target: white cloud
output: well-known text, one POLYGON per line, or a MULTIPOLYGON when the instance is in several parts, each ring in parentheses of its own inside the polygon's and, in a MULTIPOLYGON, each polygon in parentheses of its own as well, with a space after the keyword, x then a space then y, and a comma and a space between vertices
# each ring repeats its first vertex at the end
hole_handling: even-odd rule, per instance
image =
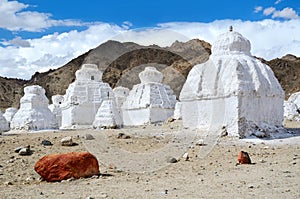
POLYGON ((30 47, 30 42, 27 41, 22 39, 21 37, 15 37, 14 39, 7 41, 1 42, 2 44, 7 46, 8 45, 12 45, 20 47, 30 47))
POLYGON ((282 10, 275 10, 277 9, 273 7, 269 7, 265 9, 264 8, 263 14, 266 16, 272 15, 272 18, 276 18, 289 19, 298 19, 299 17, 299 16, 293 8, 291 8, 287 7, 282 10))
POLYGON ((276 0, 275 4, 278 4, 284 0, 276 0))
MULTIPOLYGON (((105 23, 97 23, 82 31, 75 30, 59 34, 55 33, 44 36, 40 38, 25 40, 31 47, 11 46, 0 47, 0 76, 24 78, 28 79, 37 71, 42 72, 59 67, 63 65, 72 59, 82 54, 104 42, 110 39, 122 41, 131 41, 146 45, 156 44, 162 46, 169 45, 176 40, 185 41, 195 38, 201 39, 211 43, 215 40, 218 35, 228 30, 229 26, 232 25, 235 31, 238 31, 251 41, 252 47, 251 51, 253 55, 262 57, 266 59, 272 59, 277 57, 281 57, 288 53, 300 56, 300 19, 294 19, 286 21, 280 21, 269 19, 259 21, 222 20, 209 23, 189 22, 176 22, 159 24, 154 28, 150 28, 134 30, 127 30, 119 26, 105 23)), ((15 41, 24 41, 19 37, 15 41)))
POLYGON ((32 11, 24 11, 24 9, 29 8, 29 5, 21 3, 17 1, 0 0, 0 28, 6 29, 12 31, 33 31, 31 32, 41 31, 47 28, 54 26, 80 26, 85 25, 79 21, 73 20, 55 20, 51 19, 51 14, 32 11))
POLYGON ((158 45, 162 47, 170 46, 173 42, 177 40, 180 41, 187 41, 190 39, 184 35, 179 33, 180 32, 173 31, 169 29, 159 28, 155 27, 157 28, 148 28, 129 30, 115 36, 110 39, 115 40, 122 42, 134 42, 141 45, 158 45))
POLYGON ((168 23, 160 24, 161 27, 170 29, 182 34, 190 38, 197 38, 213 43, 217 36, 221 33, 227 31, 230 25, 234 26, 234 30, 239 32, 243 35, 250 40, 252 47, 251 53, 256 56, 262 57, 269 60, 277 57, 281 57, 288 53, 295 54, 296 56, 300 56, 300 20, 298 19, 291 20, 285 21, 280 21, 269 19, 260 21, 256 21, 226 20, 215 21, 210 23, 168 23))
POLYGON ((122 23, 122 27, 125 29, 128 29, 134 25, 129 21, 125 21, 122 23))
POLYGON ((267 16, 270 15, 276 11, 277 10, 273 7, 269 7, 265 9, 264 8, 263 14, 267 16))
POLYGON ((291 8, 287 7, 280 11, 277 10, 273 13, 272 18, 276 18, 291 19, 295 19, 299 18, 298 13, 297 15, 296 11, 291 8))
POLYGON ((257 13, 263 10, 263 7, 261 6, 257 6, 254 8, 254 12, 257 13))
POLYGON ((83 31, 79 32, 75 30, 59 34, 56 33, 35 39, 21 40, 29 43, 30 47, 23 48, 25 47, 12 46, 0 47, 0 76, 9 77, 15 77, 24 79, 28 79, 36 72, 43 72, 60 67, 68 62, 72 59, 95 47, 114 36, 124 31, 122 28, 110 24, 100 23, 94 25, 83 31))

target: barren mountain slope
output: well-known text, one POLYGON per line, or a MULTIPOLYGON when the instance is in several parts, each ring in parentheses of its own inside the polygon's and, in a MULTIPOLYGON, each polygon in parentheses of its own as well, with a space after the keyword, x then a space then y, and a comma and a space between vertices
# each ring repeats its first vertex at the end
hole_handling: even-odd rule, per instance
POLYGON ((268 61, 262 61, 264 62, 271 67, 274 72, 275 75, 279 81, 285 92, 287 98, 293 93, 300 91, 300 58, 293 55, 288 54, 280 59, 278 58, 268 61))
MULTIPOLYGON (((51 103, 51 96, 58 94, 63 95, 71 82, 75 81, 75 73, 83 63, 94 63, 98 65, 100 69, 104 72, 103 76, 103 80, 113 86, 123 86, 131 88, 135 84, 139 83, 138 75, 145 67, 150 65, 158 68, 164 75, 164 83, 169 84, 177 96, 179 95, 181 88, 190 69, 196 64, 205 62, 208 58, 211 52, 209 43, 196 39, 185 42, 175 42, 169 47, 163 48, 154 45, 150 46, 143 46, 130 42, 123 43, 115 41, 109 41, 100 45, 96 48, 72 60, 65 65, 55 70, 50 70, 44 73, 35 73, 30 80, 25 80, 6 78, 0 77, 0 108, 3 112, 7 108, 12 106, 18 108, 20 99, 23 95, 23 88, 28 85, 37 84, 45 88, 47 96, 51 103)), ((286 56, 268 61, 258 58, 271 67, 286 93, 286 97, 295 92, 300 90, 300 58, 292 55, 286 55, 286 56)))

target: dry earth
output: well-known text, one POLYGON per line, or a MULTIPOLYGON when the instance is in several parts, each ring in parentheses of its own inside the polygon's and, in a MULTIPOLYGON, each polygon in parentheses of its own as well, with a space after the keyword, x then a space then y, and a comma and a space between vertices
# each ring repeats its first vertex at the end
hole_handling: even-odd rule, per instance
POLYGON ((135 128, 127 128, 116 130, 90 130, 56 131, 29 133, 23 132, 10 132, 0 136, 0 198, 300 198, 300 124, 287 122, 286 126, 293 127, 293 136, 285 136, 270 140, 250 139, 239 140, 235 138, 222 137, 215 142, 210 142, 204 139, 204 144, 200 146, 194 143, 187 148, 173 135, 182 130, 180 123, 175 122, 167 124, 147 126, 135 128), (76 151, 88 151, 96 155, 100 165, 100 175, 89 178, 51 183, 39 180, 39 175, 32 169, 37 160, 46 154, 76 151), (237 155, 240 150, 246 151, 250 154, 253 164, 249 165, 237 165, 237 155), (30 145, 33 152, 31 156, 20 156, 13 151, 16 147, 30 145), (171 156, 181 155, 187 151, 190 157, 188 161, 181 157, 177 163, 167 163, 166 157, 171 154, 171 156), (61 138, 70 135, 78 145, 70 147, 64 147, 60 145, 61 138), (41 141, 45 139, 49 140, 54 144, 51 146, 42 146, 41 141), (130 136, 130 138, 122 139, 116 138, 120 132, 130 136), (94 136, 95 140, 87 140, 83 138, 87 133, 94 136), (175 148, 170 147, 175 143, 175 148), (167 149, 173 150, 168 152, 167 149))

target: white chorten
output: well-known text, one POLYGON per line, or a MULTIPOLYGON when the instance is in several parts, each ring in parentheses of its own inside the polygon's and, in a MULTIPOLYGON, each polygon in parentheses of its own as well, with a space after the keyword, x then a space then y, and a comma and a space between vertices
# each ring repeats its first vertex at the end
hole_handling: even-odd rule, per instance
POLYGON ((127 88, 119 86, 120 87, 115 87, 113 90, 116 103, 116 105, 118 112, 121 117, 121 118, 123 121, 122 117, 123 113, 122 115, 122 110, 121 108, 126 99, 129 94, 129 91, 131 91, 127 88))
POLYGON ((296 108, 300 109, 300 92, 295 92, 297 93, 293 93, 289 98, 288 101, 293 103, 298 107, 296 108))
POLYGON ((28 130, 37 130, 50 129, 54 129, 58 127, 56 122, 55 117, 49 109, 48 104, 49 100, 47 98, 45 94, 45 90, 40 86, 36 85, 31 85, 33 86, 28 86, 24 88, 24 96, 20 100, 20 108, 14 116, 11 122, 11 129, 19 130, 23 129, 28 130))
POLYGON ((300 121, 300 92, 296 92, 291 95, 287 101, 284 101, 284 117, 289 120, 294 121, 300 121))
POLYGON ((287 120, 294 121, 300 121, 300 114, 299 110, 300 111, 295 103, 288 101, 284 101, 284 116, 287 120))
POLYGON ((88 127, 88 128, 92 127, 95 116, 102 102, 106 99, 113 98, 113 93, 111 87, 106 83, 102 83, 102 73, 95 64, 83 64, 80 70, 76 71, 76 80, 70 84, 64 96, 64 100, 60 107, 62 111, 62 123, 61 128, 75 128, 79 127, 83 128, 88 127))
POLYGON ((256 133, 261 135, 271 129, 275 129, 282 126, 283 116, 283 110, 284 92, 274 74, 272 70, 266 65, 262 63, 257 59, 251 56, 250 49, 251 49, 250 42, 239 33, 230 31, 220 35, 212 46, 212 54, 207 62, 194 66, 190 72, 180 94, 180 100, 182 103, 182 112, 183 126, 193 128, 212 128, 214 129, 225 128, 230 136, 234 136, 245 137, 256 133))
POLYGON ((93 127, 96 128, 100 129, 103 128, 116 128, 121 126, 122 125, 122 121, 119 113, 116 107, 116 103, 115 103, 114 99, 108 99, 103 101, 99 109, 98 110, 93 123, 93 127))
POLYGON ((9 123, 10 123, 12 119, 18 110, 17 108, 11 107, 6 109, 4 114, 3 115, 9 123))
POLYGON ((148 123, 152 123, 164 121, 173 115, 174 109, 176 102, 176 97, 170 87, 167 85, 162 84, 163 76, 161 72, 157 71, 155 67, 146 67, 144 71, 139 74, 141 82, 140 84, 134 85, 122 107, 123 117, 123 125, 140 125, 148 123))
POLYGON ((9 124, 5 117, 4 117, 2 112, 0 110, 0 132, 4 132, 9 130, 9 124))
POLYGON ((62 113, 60 106, 62 103, 64 99, 62 95, 55 95, 51 97, 52 101, 52 105, 51 103, 48 107, 50 110, 54 115, 56 119, 56 121, 58 125, 58 127, 60 127, 62 122, 61 123, 62 119, 62 115, 61 111, 62 113))

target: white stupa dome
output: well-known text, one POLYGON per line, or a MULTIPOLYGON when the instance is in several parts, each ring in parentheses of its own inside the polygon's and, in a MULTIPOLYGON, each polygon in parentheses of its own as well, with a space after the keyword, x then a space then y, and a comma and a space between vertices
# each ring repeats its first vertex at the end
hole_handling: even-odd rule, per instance
POLYGON ((98 69, 97 65, 93 64, 83 64, 80 70, 76 71, 75 76, 76 74, 76 80, 89 80, 102 81, 102 77, 103 73, 98 69))
POLYGON ((140 73, 139 72, 139 76, 141 83, 161 83, 163 78, 163 74, 160 72, 154 67, 146 67, 145 70, 140 73))
POLYGON ((241 35, 240 33, 233 31, 229 31, 218 36, 215 42, 213 43, 212 48, 212 55, 216 56, 220 55, 233 54, 237 54, 241 53, 245 54, 250 55, 251 45, 249 40, 241 35))

